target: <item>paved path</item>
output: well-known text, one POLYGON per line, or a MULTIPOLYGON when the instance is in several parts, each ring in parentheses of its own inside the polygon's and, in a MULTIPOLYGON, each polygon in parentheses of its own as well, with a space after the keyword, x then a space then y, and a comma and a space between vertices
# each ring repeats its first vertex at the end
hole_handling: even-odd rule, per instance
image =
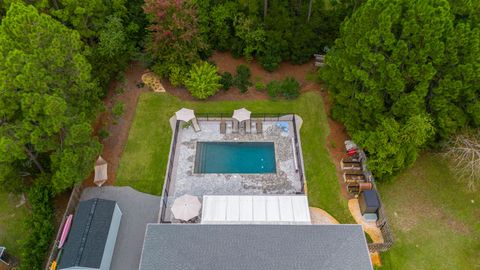
POLYGON ((313 207, 309 207, 311 219, 312 224, 339 224, 339 222, 337 220, 324 210, 319 208, 313 207))
POLYGON ((375 222, 367 222, 362 216, 359 205, 358 199, 352 199, 348 201, 348 205, 349 209, 357 224, 361 224, 363 228, 363 229, 371 238, 374 243, 382 243, 384 242, 382 234, 379 228, 377 227, 375 222))
POLYGON ((160 204, 160 197, 139 192, 129 187, 119 187, 107 186, 102 188, 94 187, 87 188, 82 192, 81 200, 85 200, 97 198, 113 200, 117 202, 123 214, 115 247, 111 265, 111 269, 118 270, 127 270, 138 269, 142 250, 145 232, 147 223, 157 223, 160 204))

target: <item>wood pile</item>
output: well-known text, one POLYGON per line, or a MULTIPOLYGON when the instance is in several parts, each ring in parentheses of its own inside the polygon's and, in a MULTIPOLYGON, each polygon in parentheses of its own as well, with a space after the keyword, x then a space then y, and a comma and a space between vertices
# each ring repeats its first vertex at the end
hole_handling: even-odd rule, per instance
POLYGON ((149 72, 142 75, 142 79, 143 83, 155 92, 166 92, 165 88, 163 86, 159 77, 153 73, 151 72, 149 72))

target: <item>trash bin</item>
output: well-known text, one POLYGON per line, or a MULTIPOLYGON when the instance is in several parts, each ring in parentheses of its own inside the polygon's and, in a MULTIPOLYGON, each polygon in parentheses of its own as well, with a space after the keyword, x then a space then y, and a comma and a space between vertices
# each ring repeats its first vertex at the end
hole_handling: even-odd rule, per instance
POLYGON ((360 210, 362 215, 369 214, 377 214, 378 216, 378 210, 380 206, 380 202, 376 190, 365 190, 360 193, 358 200, 359 198, 359 202, 360 210))

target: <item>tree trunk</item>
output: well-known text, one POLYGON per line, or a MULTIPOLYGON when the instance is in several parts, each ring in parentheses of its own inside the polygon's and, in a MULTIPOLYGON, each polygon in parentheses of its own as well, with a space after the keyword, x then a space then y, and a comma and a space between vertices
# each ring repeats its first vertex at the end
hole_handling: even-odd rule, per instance
POLYGON ((32 160, 41 173, 44 173, 44 169, 43 168, 39 162, 36 157, 31 151, 31 150, 27 148, 29 147, 24 146, 24 150, 25 150, 30 159, 31 160, 32 160))
POLYGON ((267 14, 268 4, 268 0, 264 0, 264 7, 263 18, 265 19, 267 14))
POLYGON ((309 5, 308 12, 307 21, 310 21, 311 14, 312 10, 312 6, 313 0, 309 0, 309 5))

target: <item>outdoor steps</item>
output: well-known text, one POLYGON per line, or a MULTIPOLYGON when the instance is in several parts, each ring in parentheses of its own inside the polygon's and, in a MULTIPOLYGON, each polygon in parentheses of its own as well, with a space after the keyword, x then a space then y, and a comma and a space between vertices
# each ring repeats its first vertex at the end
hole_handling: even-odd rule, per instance
POLYGON ((206 171, 205 170, 205 168, 206 164, 202 161, 205 161, 206 152, 204 148, 204 144, 202 143, 197 143, 196 146, 196 150, 194 166, 194 173, 198 173, 206 171))

